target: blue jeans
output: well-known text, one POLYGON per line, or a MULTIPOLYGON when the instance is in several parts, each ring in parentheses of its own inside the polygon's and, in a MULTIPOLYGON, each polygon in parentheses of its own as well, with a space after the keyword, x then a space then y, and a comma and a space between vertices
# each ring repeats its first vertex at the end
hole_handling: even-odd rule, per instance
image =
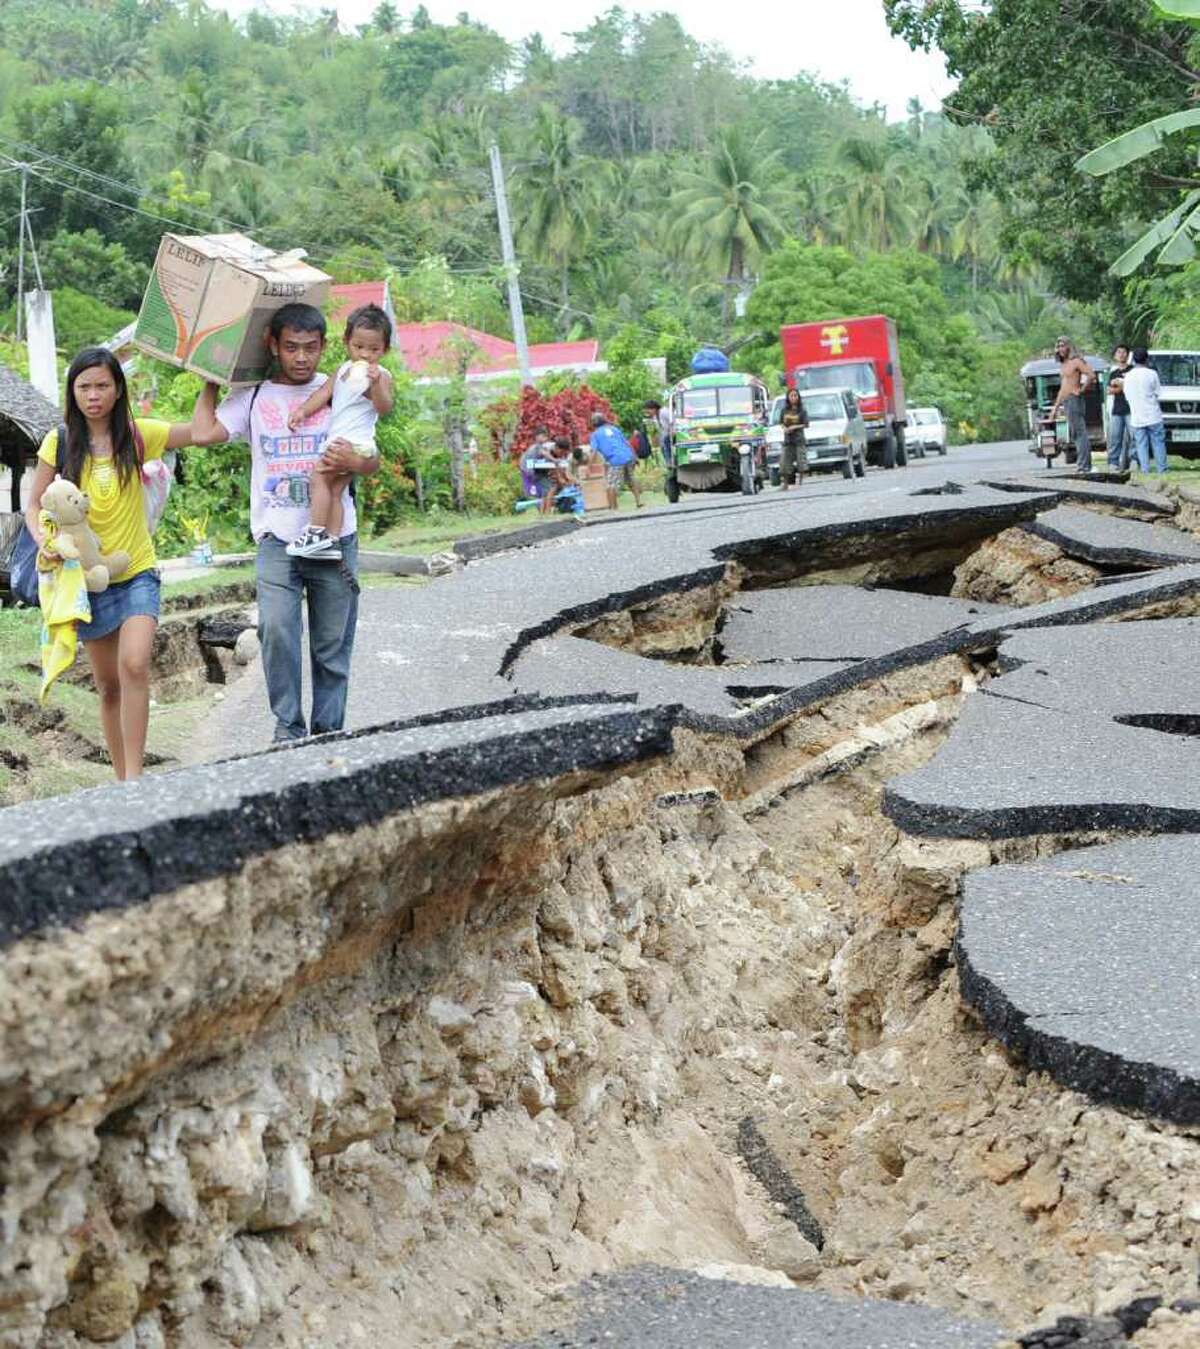
POLYGON ((1133 427, 1136 451, 1140 469, 1144 473, 1149 472, 1149 462, 1151 447, 1153 449, 1156 471, 1161 474, 1167 473, 1167 455, 1164 423, 1160 422, 1152 425, 1141 427, 1137 426, 1133 427))
POLYGON ((301 702, 301 600, 306 594, 312 683, 311 734, 340 730, 345 720, 349 674, 358 607, 357 572, 358 537, 352 534, 339 539, 343 562, 287 556, 285 543, 268 534, 259 542, 257 558, 257 593, 262 661, 270 706, 276 720, 275 741, 299 739, 308 734, 301 702))
POLYGON ((1133 438, 1133 429, 1129 420, 1129 414, 1120 414, 1112 413, 1110 419, 1107 446, 1107 463, 1110 468, 1121 469, 1127 468, 1130 460, 1133 438))

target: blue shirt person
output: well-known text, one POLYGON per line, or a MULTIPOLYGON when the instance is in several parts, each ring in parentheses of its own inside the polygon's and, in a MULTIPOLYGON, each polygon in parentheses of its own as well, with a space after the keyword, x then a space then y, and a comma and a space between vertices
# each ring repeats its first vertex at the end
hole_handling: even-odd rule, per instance
POLYGON ((637 508, 641 508, 643 504, 640 491, 635 478, 636 454, 620 428, 610 423, 602 413, 596 412, 592 418, 593 430, 589 438, 590 448, 603 458, 606 464, 606 483, 609 509, 616 510, 618 506, 618 494, 623 485, 628 486, 634 495, 637 508))

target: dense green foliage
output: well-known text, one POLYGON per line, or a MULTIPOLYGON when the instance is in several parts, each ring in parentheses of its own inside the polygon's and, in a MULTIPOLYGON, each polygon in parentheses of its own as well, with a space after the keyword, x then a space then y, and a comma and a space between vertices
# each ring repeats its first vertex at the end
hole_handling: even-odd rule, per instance
POLYGON ((1122 0, 995 0, 987 6, 965 6, 957 0, 884 0, 893 28, 915 44, 939 46, 961 84, 945 105, 950 118, 965 125, 987 127, 991 149, 969 165, 968 180, 992 189, 1003 211, 1000 240, 1009 256, 1041 266, 1056 292, 1082 302, 1097 302, 1109 332, 1125 331, 1128 337, 1148 336, 1164 299, 1156 286, 1128 286, 1108 274, 1109 265, 1154 220, 1174 205, 1195 160, 1196 135, 1181 137, 1158 154, 1100 180, 1075 172, 1078 157, 1143 121, 1180 109, 1200 78, 1192 57, 1193 31, 1185 24, 1167 20, 1150 5, 1122 0))
POLYGON ((969 317, 954 314, 939 285, 939 268, 932 259, 913 250, 855 254, 839 247, 821 247, 789 242, 767 258, 761 281, 748 302, 747 319, 756 328, 772 334, 771 340, 747 351, 747 362, 766 376, 782 370, 782 353, 776 334, 783 323, 819 321, 851 314, 885 313, 896 321, 900 335, 901 363, 911 405, 937 405, 963 436, 995 439, 1022 434, 1022 408, 1014 394, 1012 373, 1027 350, 1022 342, 1007 342, 998 348, 982 341, 969 317), (997 356, 1007 378, 999 382, 989 377, 997 356))

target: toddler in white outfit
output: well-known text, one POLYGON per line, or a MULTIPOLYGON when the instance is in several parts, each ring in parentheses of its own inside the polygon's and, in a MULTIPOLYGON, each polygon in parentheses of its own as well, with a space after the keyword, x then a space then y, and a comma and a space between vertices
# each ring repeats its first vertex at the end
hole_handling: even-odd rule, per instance
MULTIPOLYGON (((375 430, 377 419, 391 411, 394 402, 392 378, 378 363, 390 348, 391 322, 383 309, 371 303, 353 310, 347 321, 344 337, 349 358, 332 377, 289 413, 288 424, 292 431, 325 406, 333 403, 326 447, 338 440, 346 441, 356 452, 369 456, 376 455, 375 430)), ((342 525, 342 496, 353 475, 327 472, 317 466, 310 479, 310 522, 302 534, 287 546, 288 555, 338 561, 342 555, 338 546, 342 525)))

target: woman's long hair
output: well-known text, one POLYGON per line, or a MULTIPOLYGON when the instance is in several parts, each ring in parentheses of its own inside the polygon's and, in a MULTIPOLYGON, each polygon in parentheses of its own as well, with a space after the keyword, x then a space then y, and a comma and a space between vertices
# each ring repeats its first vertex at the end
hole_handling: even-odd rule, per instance
POLYGON ((785 407, 802 407, 802 402, 799 391, 794 385, 788 388, 785 397, 785 407), (792 397, 793 393, 795 397, 794 403, 792 397))
POLYGON ((67 440, 63 475, 77 485, 81 483, 83 468, 90 447, 86 419, 76 400, 74 389, 76 379, 87 370, 101 366, 106 368, 114 380, 117 396, 110 415, 110 428, 113 462, 122 486, 139 470, 139 461, 133 431, 132 417, 124 371, 112 352, 103 347, 91 347, 80 351, 71 363, 66 375, 65 418, 67 440))

